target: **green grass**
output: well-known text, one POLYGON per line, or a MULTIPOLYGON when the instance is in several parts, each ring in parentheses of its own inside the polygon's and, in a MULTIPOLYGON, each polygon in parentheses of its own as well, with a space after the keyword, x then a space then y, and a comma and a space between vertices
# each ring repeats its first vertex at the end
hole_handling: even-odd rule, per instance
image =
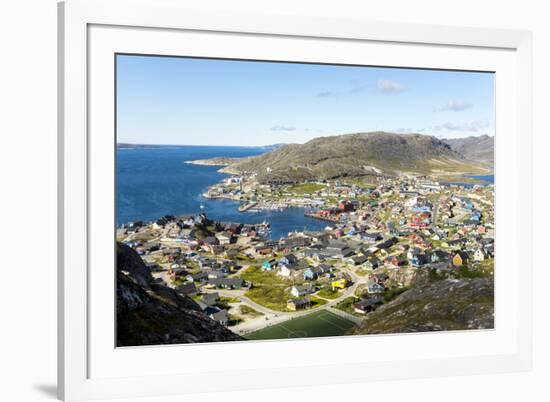
POLYGON ((239 276, 253 285, 252 288, 246 292, 246 296, 257 303, 274 310, 281 311, 286 311, 286 305, 288 300, 292 297, 286 290, 289 286, 288 282, 278 276, 274 272, 262 271, 260 267, 255 266, 251 266, 239 276))
POLYGON ((327 311, 320 311, 297 318, 257 331, 245 336, 246 339, 251 340, 282 339, 293 338, 336 336, 345 335, 355 324, 348 320, 327 311))
POLYGON ((487 275, 485 276, 490 276, 494 274, 494 260, 493 258, 489 258, 479 263, 478 268, 481 271, 487 275))
POLYGON ((292 297, 290 293, 286 292, 284 287, 280 287, 264 285, 256 285, 244 294, 246 296, 255 302, 270 309, 278 311, 288 311, 287 307, 287 301, 292 297))
POLYGON ((335 307, 338 309, 351 314, 355 314, 354 308, 353 306, 359 299, 356 297, 352 296, 345 299, 338 303, 335 307))
POLYGON ((311 308, 314 308, 319 307, 327 303, 327 301, 323 299, 310 295, 312 296, 309 296, 311 303, 311 308))
POLYGON ((220 298, 220 302, 225 303, 239 303, 240 301, 239 299, 235 297, 231 297, 221 296, 220 298))
POLYGON ((229 309, 230 308, 229 304, 232 303, 239 303, 240 301, 238 298, 221 296, 219 301, 216 304, 220 307, 225 309, 229 309))
POLYGON ((260 262, 259 261, 253 258, 248 256, 243 253, 238 253, 233 259, 232 257, 232 261, 236 262, 252 264, 260 262))
POLYGON ((490 274, 481 269, 475 268, 476 267, 465 266, 464 266, 456 268, 453 272, 455 277, 458 278, 480 278, 489 276, 490 274))
POLYGON ((359 268, 355 271, 356 275, 363 277, 371 273, 372 271, 372 269, 369 269, 359 268))
POLYGON ((386 289, 382 296, 383 297, 385 302, 388 302, 392 300, 398 296, 402 293, 409 289, 408 287, 404 287, 400 288, 392 288, 386 289))
POLYGON ((311 194, 321 190, 325 188, 325 186, 321 184, 315 183, 301 183, 303 184, 299 184, 291 186, 287 188, 287 191, 299 194, 311 194))
POLYGON ((330 286, 325 286, 315 294, 318 296, 327 299, 335 299, 339 297, 339 293, 338 291, 334 291, 330 286))
POLYGON ((371 188, 375 188, 377 184, 377 182, 375 176, 369 175, 365 176, 359 177, 348 177, 344 179, 343 180, 345 185, 352 185, 354 184, 358 187, 365 189, 371 188))
POLYGON ((264 314, 260 312, 259 312, 252 308, 246 305, 242 305, 240 306, 239 307, 239 313, 250 317, 256 317, 261 316, 264 314))

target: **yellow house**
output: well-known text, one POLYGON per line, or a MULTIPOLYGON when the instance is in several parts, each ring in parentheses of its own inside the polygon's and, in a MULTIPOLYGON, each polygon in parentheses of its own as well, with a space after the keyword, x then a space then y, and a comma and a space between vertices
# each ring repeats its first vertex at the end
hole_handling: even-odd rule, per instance
POLYGON ((452 260, 453 265, 458 267, 464 265, 464 264, 467 260, 467 254, 462 252, 458 252, 460 253, 456 253, 452 260))
POLYGON ((345 289, 348 285, 348 281, 344 278, 337 280, 332 282, 331 285, 333 290, 338 289, 345 289))

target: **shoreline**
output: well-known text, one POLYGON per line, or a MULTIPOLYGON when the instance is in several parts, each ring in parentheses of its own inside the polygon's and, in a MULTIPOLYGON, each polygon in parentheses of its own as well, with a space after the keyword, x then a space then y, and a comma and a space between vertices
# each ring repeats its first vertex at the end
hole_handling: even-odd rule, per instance
POLYGON ((227 157, 221 156, 223 157, 217 157, 204 159, 192 160, 184 161, 184 163, 189 164, 203 166, 219 166, 226 167, 232 164, 241 161, 247 157, 227 157))

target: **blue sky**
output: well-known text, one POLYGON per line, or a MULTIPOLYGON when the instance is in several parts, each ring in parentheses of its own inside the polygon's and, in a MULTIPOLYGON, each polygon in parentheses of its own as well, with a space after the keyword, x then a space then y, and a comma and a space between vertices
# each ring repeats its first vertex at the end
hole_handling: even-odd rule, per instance
POLYGON ((485 134, 494 135, 494 76, 490 73, 459 72, 386 68, 200 59, 119 55, 117 61, 117 141, 146 144, 227 145, 265 145, 279 143, 302 143, 319 136, 380 130, 401 133, 415 132, 445 138, 454 138, 485 134))

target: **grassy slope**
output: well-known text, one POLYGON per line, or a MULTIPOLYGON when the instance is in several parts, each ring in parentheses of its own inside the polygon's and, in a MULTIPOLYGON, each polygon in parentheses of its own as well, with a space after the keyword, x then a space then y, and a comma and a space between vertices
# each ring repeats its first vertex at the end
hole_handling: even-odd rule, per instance
POLYGON ((287 289, 291 286, 289 282, 276 275, 274 272, 263 271, 260 267, 252 266, 240 275, 241 277, 248 282, 252 283, 253 287, 244 294, 257 303, 274 310, 281 311, 286 311, 287 300, 293 297, 288 293, 287 289))
POLYGON ((478 163, 468 161, 444 143, 434 137, 422 135, 402 135, 378 132, 354 134, 316 138, 302 145, 292 144, 286 145, 274 151, 257 157, 248 158, 229 167, 236 171, 256 172, 260 181, 281 180, 289 180, 302 181, 313 178, 357 177, 372 173, 371 166, 388 174, 394 174, 401 172, 428 174, 458 173, 481 174, 489 171, 478 163))

